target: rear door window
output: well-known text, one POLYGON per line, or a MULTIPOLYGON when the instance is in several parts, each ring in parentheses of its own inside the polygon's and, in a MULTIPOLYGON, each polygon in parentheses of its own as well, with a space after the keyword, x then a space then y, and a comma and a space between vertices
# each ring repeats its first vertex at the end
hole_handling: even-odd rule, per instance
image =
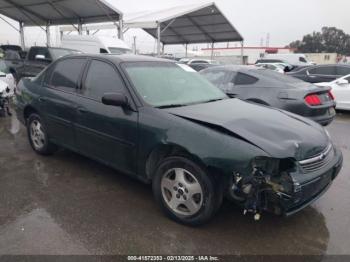
POLYGON ((319 66, 321 67, 316 67, 308 70, 308 71, 310 74, 321 75, 336 75, 336 67, 334 66, 319 66))
POLYGON ((251 85, 256 83, 259 79, 249 75, 240 72, 239 71, 234 79, 234 84, 237 85, 251 85))
POLYGON ((101 101, 104 94, 107 93, 117 93, 124 92, 125 90, 124 84, 122 79, 120 75, 112 65, 108 63, 102 61, 96 60, 92 60, 88 70, 84 84, 83 95, 87 97, 91 98, 95 100, 101 101))
POLYGON ((86 59, 82 58, 74 58, 66 59, 58 62, 55 66, 52 72, 51 79, 49 82, 50 87, 51 87, 65 91, 74 91, 78 87, 78 83, 81 76, 82 71, 86 61, 86 59))

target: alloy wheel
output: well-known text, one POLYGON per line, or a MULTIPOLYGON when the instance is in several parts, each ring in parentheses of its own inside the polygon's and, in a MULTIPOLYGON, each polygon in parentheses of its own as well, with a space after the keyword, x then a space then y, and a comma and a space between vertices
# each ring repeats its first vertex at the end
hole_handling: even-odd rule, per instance
POLYGON ((30 125, 30 136, 32 141, 35 148, 35 149, 39 150, 43 148, 45 144, 45 134, 43 131, 41 123, 37 120, 34 120, 30 125))
POLYGON ((161 189, 163 198, 168 207, 175 213, 180 215, 187 216, 191 216, 197 213, 200 209, 202 205, 203 201, 203 191, 201 185, 193 174, 187 170, 182 168, 172 168, 165 173, 162 178, 161 183, 161 189))

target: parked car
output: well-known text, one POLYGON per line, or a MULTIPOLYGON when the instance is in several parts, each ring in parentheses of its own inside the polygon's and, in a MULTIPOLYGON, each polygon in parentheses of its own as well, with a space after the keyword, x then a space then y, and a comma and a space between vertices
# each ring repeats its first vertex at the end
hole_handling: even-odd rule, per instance
MULTIPOLYGON (((14 90, 10 88, 8 84, 2 80, 0 76, 0 117, 6 116, 6 114, 11 115, 11 113, 9 107, 10 98, 14 95, 14 90)), ((1 72, 0 75, 1 77, 1 72)))
POLYGON ((217 61, 213 60, 197 58, 182 58, 178 61, 180 62, 188 65, 199 64, 220 64, 217 61))
POLYGON ((193 63, 188 65, 190 66, 190 67, 196 71, 200 71, 210 67, 216 66, 215 64, 205 63, 193 63))
POLYGON ((8 67, 9 71, 13 76, 16 80, 18 78, 17 75, 17 69, 23 66, 23 57, 21 56, 25 56, 25 52, 23 52, 19 46, 5 45, 4 47, 4 45, 0 47, 0 51, 1 55, 0 60, 5 62, 7 67, 8 67))
POLYGON ((11 72, 11 69, 4 60, 0 60, 0 81, 5 82, 13 94, 14 90, 15 92, 16 83, 14 78, 11 72))
POLYGON ((313 121, 285 111, 229 98, 220 90, 186 65, 151 57, 120 55, 99 56, 95 55, 76 55, 59 59, 34 79, 22 79, 18 86, 16 108, 18 119, 27 126, 29 142, 36 153, 47 155, 54 152, 57 144, 99 161, 152 185, 155 198, 166 214, 173 219, 184 224, 195 225, 208 221, 219 208, 224 195, 234 200, 248 212, 252 212, 257 220, 262 211, 270 211, 280 215, 289 215, 301 210, 323 194, 340 171, 342 164, 342 152, 334 145, 324 129, 313 121))
POLYGON ((345 76, 328 83, 329 82, 320 83, 316 83, 317 86, 324 87, 331 87, 332 89, 332 94, 333 94, 336 101, 336 109, 345 110, 350 110, 350 74, 345 76))
POLYGON ((61 42, 61 48, 66 48, 71 49, 78 50, 84 53, 97 54, 103 53, 116 54, 121 54, 132 53, 132 51, 128 45, 122 40, 116 38, 103 36, 83 35, 64 35, 61 42))
POLYGON ((330 82, 343 76, 350 74, 350 65, 342 64, 331 64, 327 65, 320 65, 305 67, 293 71, 288 73, 289 75, 300 79, 307 82, 311 83, 330 82))
POLYGON ((21 66, 17 68, 17 70, 15 74, 17 78, 16 80, 19 81, 23 77, 34 77, 51 63, 59 58, 67 55, 80 53, 79 51, 71 49, 58 48, 48 47, 40 47, 36 46, 30 48, 26 57, 21 66))
POLYGON ((215 85, 224 91, 229 97, 236 97, 245 100, 286 110, 309 118, 323 125, 327 125, 332 122, 336 114, 334 109, 335 103, 329 87, 320 88, 305 82, 273 71, 251 66, 237 66, 231 65, 229 66, 221 66, 213 68, 209 68, 200 72, 205 77, 215 85))
POLYGON ((0 45, 0 49, 4 51, 8 51, 9 50, 19 52, 17 53, 23 52, 22 48, 20 46, 16 45, 0 45))
POLYGON ((285 72, 289 72, 295 70, 299 68, 303 67, 305 66, 298 66, 292 65, 283 60, 279 59, 258 59, 255 63, 255 65, 260 64, 277 64, 282 66, 285 70, 285 72))
POLYGON ((285 67, 284 67, 277 63, 257 63, 259 64, 255 64, 255 66, 260 67, 271 70, 276 71, 276 72, 284 74, 285 72, 285 67))

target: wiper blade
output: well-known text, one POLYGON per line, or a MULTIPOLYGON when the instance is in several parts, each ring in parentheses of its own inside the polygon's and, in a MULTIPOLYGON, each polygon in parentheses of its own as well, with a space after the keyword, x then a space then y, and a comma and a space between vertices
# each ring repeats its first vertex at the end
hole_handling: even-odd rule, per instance
POLYGON ((219 98, 217 99, 213 99, 205 101, 204 103, 208 103, 222 100, 225 98, 219 98))
POLYGON ((155 107, 161 109, 166 108, 172 108, 186 106, 185 104, 171 104, 169 105, 164 105, 155 107))

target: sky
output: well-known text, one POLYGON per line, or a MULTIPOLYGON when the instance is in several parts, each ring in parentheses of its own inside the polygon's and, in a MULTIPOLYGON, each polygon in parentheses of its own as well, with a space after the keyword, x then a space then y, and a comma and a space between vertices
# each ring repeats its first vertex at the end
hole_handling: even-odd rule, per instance
MULTIPOLYGON (((324 26, 334 26, 341 29, 350 34, 350 15, 349 17, 350 4, 350 0, 294 0, 290 1, 274 0, 216 0, 215 2, 221 10, 245 39, 245 46, 260 46, 262 42, 266 43, 267 34, 269 34, 269 46, 284 46, 297 39, 301 39, 303 35, 319 30, 324 26)), ((124 13, 132 13, 141 11, 154 10, 187 4, 209 2, 200 0, 105 0, 124 13)), ((128 31, 125 35, 125 40, 130 46, 134 35, 137 37, 137 48, 145 52, 153 51, 155 47, 155 40, 146 33, 141 30, 133 30, 128 31)), ((0 20, 0 43, 9 43, 18 44, 19 39, 18 33, 4 22, 0 20)), ((30 45, 36 44, 39 45, 45 44, 45 34, 42 30, 29 28, 25 30, 26 36, 26 43, 30 45)), ((112 30, 103 30, 98 34, 115 36, 117 33, 112 30)), ((182 50, 182 46, 175 47, 167 47, 165 51, 182 50)))

